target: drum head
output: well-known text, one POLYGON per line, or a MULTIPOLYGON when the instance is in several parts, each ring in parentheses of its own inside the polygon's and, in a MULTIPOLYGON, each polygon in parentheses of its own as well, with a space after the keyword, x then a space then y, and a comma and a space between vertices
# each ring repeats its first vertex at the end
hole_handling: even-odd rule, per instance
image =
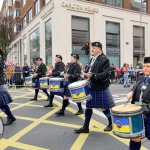
POLYGON ((125 105, 121 105, 115 106, 111 109, 113 113, 114 112, 115 114, 115 112, 120 113, 130 113, 137 112, 142 110, 142 107, 140 106, 138 106, 134 104, 129 104, 125 105))
POLYGON ((87 85, 88 85, 89 82, 86 80, 83 80, 79 81, 72 83, 68 86, 69 89, 81 87, 87 85))
POLYGON ((49 81, 64 81, 64 78, 49 78, 49 81))
POLYGON ((0 116, 0 139, 2 137, 4 129, 3 122, 0 116))
POLYGON ((45 79, 49 79, 49 77, 41 77, 43 78, 39 78, 39 80, 42 79, 40 80, 45 79))

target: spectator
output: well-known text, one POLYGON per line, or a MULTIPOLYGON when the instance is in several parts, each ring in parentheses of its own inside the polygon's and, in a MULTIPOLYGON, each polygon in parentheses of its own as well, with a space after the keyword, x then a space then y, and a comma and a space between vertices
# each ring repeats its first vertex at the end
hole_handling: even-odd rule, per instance
POLYGON ((25 79, 25 77, 28 77, 30 72, 30 67, 26 64, 28 63, 25 63, 22 69, 23 75, 23 79, 25 79))
POLYGON ((124 87, 130 87, 129 82, 128 75, 128 71, 127 64, 125 62, 122 68, 124 81, 124 87))
POLYGON ((5 72, 6 74, 6 81, 9 87, 11 87, 12 83, 12 79, 13 71, 12 63, 10 62, 6 64, 8 68, 7 68, 5 72))
POLYGON ((115 79, 115 71, 116 69, 113 63, 110 65, 110 79, 112 84, 115 79))
POLYGON ((136 66, 137 69, 143 69, 143 67, 140 60, 139 60, 136 66))

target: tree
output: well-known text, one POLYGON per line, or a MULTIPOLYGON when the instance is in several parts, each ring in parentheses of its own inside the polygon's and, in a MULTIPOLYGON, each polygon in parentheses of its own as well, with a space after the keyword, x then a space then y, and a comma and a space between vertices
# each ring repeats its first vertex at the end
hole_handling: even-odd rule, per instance
POLYGON ((11 27, 7 19, 8 18, 2 18, 0 21, 0 46, 3 52, 3 60, 5 61, 7 60, 7 56, 10 50, 9 51, 9 46, 12 40, 13 40, 13 36, 11 27))

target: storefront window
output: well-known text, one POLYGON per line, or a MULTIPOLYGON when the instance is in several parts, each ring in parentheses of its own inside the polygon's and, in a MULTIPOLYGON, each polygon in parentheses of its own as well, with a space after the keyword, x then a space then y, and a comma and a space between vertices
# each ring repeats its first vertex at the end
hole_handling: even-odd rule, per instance
POLYGON ((84 67, 86 63, 89 62, 89 54, 87 55, 85 54, 85 50, 83 50, 83 47, 85 47, 85 44, 90 41, 90 37, 89 24, 89 19, 87 18, 78 17, 72 16, 72 51, 75 53, 79 54, 80 58, 80 62, 84 67))
POLYGON ((45 24, 45 40, 46 54, 46 65, 48 66, 52 65, 52 29, 51 20, 48 20, 45 24))
POLYGON ((102 3, 108 5, 119 7, 123 7, 123 0, 102 0, 102 3))
POLYGON ((40 42, 39 44, 40 40, 39 33, 39 29, 36 30, 32 33, 30 35, 30 55, 31 63, 36 63, 36 58, 39 57, 40 57, 40 42))
MULTIPOLYGON (((140 53, 141 53, 143 57, 145 54, 145 31, 144 27, 137 26, 133 26, 133 50, 134 60, 136 57, 138 61, 140 57, 140 53)), ((136 64, 133 65, 135 66, 136 64)), ((134 62, 136 63, 138 62, 134 62)))
POLYGON ((131 0, 131 9, 137 11, 138 11, 141 12, 139 11, 143 12, 147 12, 147 2, 143 0, 131 0))
POLYGON ((116 66, 120 67, 120 25, 119 23, 111 22, 107 21, 106 24, 106 54, 110 61, 110 63, 112 63, 116 66))

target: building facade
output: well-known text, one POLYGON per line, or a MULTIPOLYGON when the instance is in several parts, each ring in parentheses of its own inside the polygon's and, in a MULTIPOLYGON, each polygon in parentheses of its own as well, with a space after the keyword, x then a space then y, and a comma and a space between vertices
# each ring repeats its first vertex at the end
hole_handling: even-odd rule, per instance
POLYGON ((145 56, 150 56, 150 43, 148 42, 150 38, 150 31, 148 30, 150 27, 150 0, 145 1, 137 0, 29 0, 23 0, 20 2, 21 18, 21 30, 10 46, 12 50, 11 51, 8 56, 8 60, 15 62, 13 63, 19 62, 21 66, 26 62, 29 64, 35 63, 35 59, 40 56, 48 66, 54 64, 54 59, 56 54, 62 54, 64 63, 70 62, 70 55, 73 51, 80 55, 80 62, 84 65, 89 61, 91 52, 88 53, 88 46, 91 50, 91 46, 87 44, 93 41, 100 41, 103 45, 103 50, 104 52, 110 60, 110 62, 120 67, 125 63, 132 64, 136 65, 137 61, 141 58, 145 56))

